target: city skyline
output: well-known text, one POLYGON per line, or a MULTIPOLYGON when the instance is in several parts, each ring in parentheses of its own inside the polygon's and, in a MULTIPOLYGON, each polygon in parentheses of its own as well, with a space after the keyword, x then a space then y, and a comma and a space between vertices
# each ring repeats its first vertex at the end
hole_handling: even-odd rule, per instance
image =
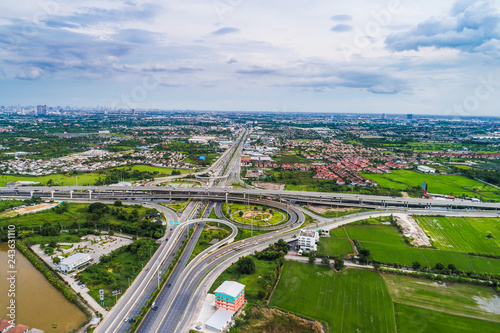
POLYGON ((2 105, 72 105, 87 106, 104 105, 111 108, 219 110, 402 114, 410 113, 448 116, 496 116, 500 95, 500 74, 496 73, 500 54, 500 16, 497 1, 451 1, 408 3, 400 1, 336 3, 289 1, 192 1, 188 3, 157 1, 82 1, 77 4, 47 0, 43 1, 25 1, 26 6, 8 3, 0 16, 0 81, 2 105))

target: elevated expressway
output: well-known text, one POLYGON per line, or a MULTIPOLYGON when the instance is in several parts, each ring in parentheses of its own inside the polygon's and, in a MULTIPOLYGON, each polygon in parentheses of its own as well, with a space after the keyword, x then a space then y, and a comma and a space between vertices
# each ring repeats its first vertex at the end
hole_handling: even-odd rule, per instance
POLYGON ((235 200, 249 196, 256 198, 266 198, 293 203, 313 203, 325 205, 379 209, 401 208, 406 209, 414 208, 421 209, 464 209, 487 210, 500 210, 500 203, 492 203, 474 202, 466 200, 448 200, 395 197, 338 193, 314 192, 288 191, 216 187, 170 188, 155 186, 132 187, 122 186, 56 186, 52 187, 42 186, 32 187, 0 188, 0 197, 29 197, 34 195, 56 200, 64 200, 68 198, 79 199, 111 200, 116 199, 142 201, 168 200, 178 198, 226 200, 235 200))

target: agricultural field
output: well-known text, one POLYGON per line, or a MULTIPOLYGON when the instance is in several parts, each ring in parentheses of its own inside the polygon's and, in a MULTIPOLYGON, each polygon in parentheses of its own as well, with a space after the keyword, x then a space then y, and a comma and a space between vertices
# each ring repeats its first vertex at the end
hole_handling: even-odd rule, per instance
MULTIPOLYGON (((370 250, 370 255, 371 259, 379 262, 391 264, 396 263, 407 266, 411 266, 414 261, 418 262, 424 267, 434 267, 437 263, 441 263, 445 266, 453 264, 460 270, 465 272, 488 273, 498 275, 500 274, 500 259, 479 256, 466 253, 471 251, 464 250, 458 246, 450 250, 443 246, 440 249, 438 244, 433 244, 438 248, 418 248, 407 245, 397 229, 392 226, 370 225, 352 226, 345 228, 350 239, 359 241, 363 248, 370 250), (457 247, 460 251, 456 251, 457 247)), ((490 245, 495 240, 484 237, 480 243, 481 237, 475 237, 473 233, 469 233, 471 241, 477 241, 472 245, 476 248, 484 248, 490 245)), ((473 224, 486 223, 488 229, 495 226, 495 219, 477 219, 469 218, 466 220, 473 224)), ((462 243, 459 243, 460 238, 454 243, 454 238, 449 238, 449 244, 464 244, 463 247, 467 246, 471 246, 466 239, 462 238, 462 243)), ((459 231, 452 225, 446 225, 450 231, 449 235, 459 235, 459 231)), ((416 217, 419 222, 422 217, 416 217)))
POLYGON ((407 190, 410 186, 416 188, 421 187, 422 182, 428 183, 428 192, 433 193, 447 195, 453 195, 457 197, 465 196, 470 197, 478 197, 484 201, 492 200, 496 201, 500 200, 500 189, 463 176, 453 175, 425 174, 414 171, 406 170, 396 170, 389 174, 363 174, 364 177, 376 181, 380 187, 403 190, 407 190))
POLYGON ((320 238, 320 242, 318 244, 318 255, 322 256, 335 257, 340 257, 345 258, 350 254, 354 254, 354 251, 350 242, 348 239, 346 232, 344 228, 340 228, 331 230, 330 237, 324 237, 320 238))
POLYGON ((470 219, 463 217, 428 217, 422 216, 417 218, 418 223, 431 239, 435 248, 446 250, 460 252, 490 255, 500 255, 500 240, 494 236, 500 236, 500 219, 493 219, 481 221, 474 219, 470 219), (491 235, 489 239, 488 235, 491 235))
POLYGON ((395 303, 396 320, 398 329, 398 333, 422 333, 451 332, 455 333, 496 332, 500 331, 500 325, 497 323, 467 317, 452 315, 444 313, 413 306, 395 303))
POLYGON ((366 270, 347 270, 336 274, 330 267, 287 261, 282 276, 271 300, 270 305, 285 311, 293 313, 303 317, 321 321, 327 324, 328 332, 395 332, 395 319, 392 301, 382 278, 378 273, 366 270))
POLYGON ((461 283, 450 283, 440 284, 428 280, 397 275, 389 274, 381 274, 384 280, 391 296, 395 302, 403 304, 421 307, 450 314, 467 316, 490 321, 500 322, 500 298, 497 293, 491 288, 461 283))

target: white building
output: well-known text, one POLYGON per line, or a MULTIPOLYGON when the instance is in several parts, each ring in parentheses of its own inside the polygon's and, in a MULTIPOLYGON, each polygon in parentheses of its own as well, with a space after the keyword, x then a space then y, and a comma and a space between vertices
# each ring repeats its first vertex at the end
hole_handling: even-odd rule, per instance
POLYGON ((431 168, 427 166, 426 166, 421 165, 417 167, 418 170, 424 173, 434 173, 437 171, 433 168, 431 168))
POLYGON ((305 229, 300 231, 298 242, 298 245, 301 250, 310 251, 317 251, 317 247, 316 242, 320 241, 319 240, 319 235, 318 231, 306 230, 305 229))
POLYGON ((88 254, 80 253, 76 253, 62 260, 59 265, 61 269, 61 271, 66 272, 72 271, 88 263, 92 260, 90 255, 88 254))

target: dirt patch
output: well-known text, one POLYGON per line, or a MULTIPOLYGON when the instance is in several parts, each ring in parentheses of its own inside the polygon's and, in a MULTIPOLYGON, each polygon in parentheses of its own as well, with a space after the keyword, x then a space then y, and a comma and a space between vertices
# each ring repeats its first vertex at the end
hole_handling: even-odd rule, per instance
POLYGON ((268 190, 278 190, 283 191, 285 188, 285 184, 277 183, 263 182, 259 181, 255 181, 251 183, 253 186, 261 188, 268 190))
POLYGON ((353 208, 333 208, 329 206, 315 205, 308 205, 307 208, 312 211, 318 214, 325 214, 331 212, 345 212, 356 211, 359 209, 353 208))
POLYGON ((239 332, 244 333, 258 332, 275 333, 288 333, 292 332, 297 333, 325 333, 326 331, 323 324, 321 322, 309 320, 276 309, 258 308, 254 308, 247 314, 244 324, 239 327, 239 332))
POLYGON ((403 191, 401 193, 403 198, 410 198, 410 197, 407 192, 403 191))
POLYGON ((44 210, 50 209, 58 205, 57 203, 42 203, 40 204, 39 204, 27 207, 16 209, 10 211, 5 213, 4 216, 10 216, 21 215, 29 213, 32 213, 44 210))
POLYGON ((396 223, 403 229, 403 233, 405 237, 413 239, 411 243, 416 246, 433 246, 429 238, 418 224, 413 218, 412 216, 405 214, 395 214, 396 223))
POLYGON ((474 297, 474 299, 477 303, 481 309, 490 313, 499 314, 500 314, 500 297, 496 295, 492 295, 494 296, 491 298, 474 297))

